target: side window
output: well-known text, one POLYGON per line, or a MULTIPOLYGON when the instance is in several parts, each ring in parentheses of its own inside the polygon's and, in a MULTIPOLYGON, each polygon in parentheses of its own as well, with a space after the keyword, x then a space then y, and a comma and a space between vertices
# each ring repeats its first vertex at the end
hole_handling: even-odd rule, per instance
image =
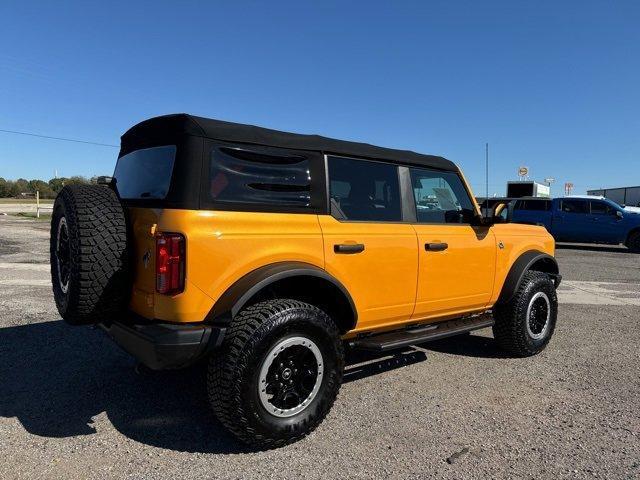
POLYGON ((238 148, 224 147, 215 147, 212 151, 210 162, 209 195, 212 201, 242 205, 270 205, 276 207, 308 208, 311 204, 311 181, 309 169, 309 159, 302 155, 290 154, 284 150, 282 154, 270 152, 266 153, 238 148))
POLYGON ((471 200, 459 176, 455 173, 415 168, 411 168, 410 171, 416 207, 417 222, 422 223, 470 223, 475 213, 471 200))
POLYGON ((550 202, 545 200, 518 200, 515 205, 514 209, 517 210, 541 211, 545 211, 549 210, 550 202))
POLYGON ((544 200, 531 200, 527 201, 528 210, 537 211, 544 211, 548 210, 549 202, 544 200))
POLYGON ((604 202, 598 201, 590 201, 591 209, 591 214, 600 215, 615 215, 615 210, 609 205, 604 202))
POLYGON ((562 211, 566 213, 570 213, 585 214, 589 213, 589 208, 587 200, 583 200, 563 199, 562 202, 562 211))
POLYGON ((328 156, 328 161, 331 214, 338 219, 361 221, 402 221, 398 172, 398 168, 390 164, 332 156, 328 156))

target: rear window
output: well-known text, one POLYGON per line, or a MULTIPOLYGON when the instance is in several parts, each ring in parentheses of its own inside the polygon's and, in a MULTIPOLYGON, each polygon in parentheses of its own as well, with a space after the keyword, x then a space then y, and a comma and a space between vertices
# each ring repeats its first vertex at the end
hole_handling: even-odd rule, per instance
POLYGON ((589 206, 587 200, 562 200, 562 211, 568 213, 586 214, 589 213, 589 206))
POLYGON ((163 199, 167 196, 172 176, 176 152, 176 145, 171 145, 137 150, 119 158, 113 176, 116 181, 116 186, 119 196, 123 199, 163 199))
POLYGON ((328 158, 331 214, 336 218, 343 220, 366 221, 388 221, 397 222, 402 221, 398 172, 398 168, 394 165, 378 162, 332 156, 328 158))
POLYGON ((515 205, 514 209, 517 210, 540 211, 546 211, 550 210, 550 206, 551 202, 543 200, 518 200, 515 205))
POLYGON ((311 181, 309 159, 303 155, 295 154, 284 151, 281 153, 271 148, 268 152, 227 147, 218 147, 213 149, 210 162, 209 196, 214 201, 242 205, 257 205, 299 208, 309 208, 311 204, 311 181))

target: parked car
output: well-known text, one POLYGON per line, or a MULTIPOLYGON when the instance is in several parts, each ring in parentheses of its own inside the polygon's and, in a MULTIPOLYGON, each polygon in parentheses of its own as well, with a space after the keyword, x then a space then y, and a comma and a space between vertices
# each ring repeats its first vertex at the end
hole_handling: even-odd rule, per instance
POLYGON ((545 349, 553 333, 557 315, 556 288, 560 281, 552 236, 542 227, 495 222, 501 204, 491 216, 483 218, 457 165, 444 158, 309 135, 300 135, 180 114, 154 118, 138 124, 124 134, 113 178, 100 180, 103 185, 65 186, 56 199, 51 226, 51 273, 55 302, 62 317, 71 325, 98 324, 125 350, 152 369, 179 369, 201 361, 208 366, 207 389, 211 407, 221 423, 244 442, 266 449, 298 440, 315 428, 327 415, 341 387, 346 348, 386 351, 491 326, 498 345, 514 356, 531 356, 545 349))
POLYGON ((564 198, 578 198, 598 200, 608 200, 614 203, 624 210, 635 213, 640 213, 640 205, 635 206, 623 204, 620 204, 608 198, 603 196, 589 195, 569 195, 564 198))
POLYGON ((513 204, 512 222, 545 226, 557 241, 567 242, 614 244, 625 244, 631 251, 640 252, 640 214, 626 209, 614 202, 604 197, 565 197, 556 199, 526 198, 515 200, 513 204))

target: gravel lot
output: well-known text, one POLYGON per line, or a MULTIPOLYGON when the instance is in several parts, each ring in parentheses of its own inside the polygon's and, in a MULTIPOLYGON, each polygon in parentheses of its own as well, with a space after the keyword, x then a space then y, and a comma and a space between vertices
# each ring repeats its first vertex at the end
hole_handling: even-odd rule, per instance
POLYGON ((466 337, 449 339, 406 350, 392 357, 352 357, 340 396, 327 420, 309 438, 291 446, 267 452, 250 452, 225 433, 208 411, 199 369, 180 372, 136 373, 135 362, 99 331, 86 327, 70 327, 60 320, 54 305, 48 278, 48 223, 2 216, 0 224, 0 478, 346 478, 639 478, 640 470, 640 257, 618 247, 562 246, 556 251, 565 280, 560 292, 561 305, 557 331, 548 349, 536 358, 504 359, 486 329, 466 337))

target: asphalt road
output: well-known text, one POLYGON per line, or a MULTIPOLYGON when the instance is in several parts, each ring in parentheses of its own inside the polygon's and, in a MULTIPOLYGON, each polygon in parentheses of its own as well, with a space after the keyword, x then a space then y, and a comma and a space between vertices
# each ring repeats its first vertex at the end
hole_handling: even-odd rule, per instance
POLYGON ((559 294, 561 305, 557 331, 547 350, 532 359, 505 359, 486 329, 469 336, 444 340, 404 351, 392 357, 351 357, 341 394, 328 418, 312 435, 297 444, 266 452, 253 452, 240 445, 221 428, 207 408, 200 371, 136 373, 135 362, 96 329, 68 326, 61 321, 53 303, 48 274, 48 223, 0 216, 0 478, 373 478, 640 478, 640 257, 618 247, 560 246, 557 254, 565 280, 559 294))

